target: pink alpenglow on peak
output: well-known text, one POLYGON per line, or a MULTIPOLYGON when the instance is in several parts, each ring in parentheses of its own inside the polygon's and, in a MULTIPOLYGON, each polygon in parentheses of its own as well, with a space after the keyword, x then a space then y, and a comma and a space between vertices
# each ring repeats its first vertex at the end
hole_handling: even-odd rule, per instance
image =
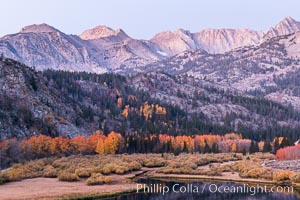
POLYGON ((267 33, 266 33, 264 37, 265 39, 269 39, 273 37, 277 37, 278 36, 291 34, 296 32, 300 31, 300 22, 297 21, 291 17, 286 17, 276 25, 274 26, 276 27, 271 27, 267 33))
POLYGON ((80 36, 81 39, 86 40, 93 40, 107 37, 114 36, 120 37, 121 39, 125 39, 130 37, 121 29, 114 30, 109 27, 102 25, 98 26, 97 26, 91 29, 89 29, 83 32, 80 36))
POLYGON ((60 31, 51 26, 47 24, 43 23, 44 24, 36 24, 25 26, 25 27, 21 29, 20 33, 45 33, 56 32, 60 32, 60 31))

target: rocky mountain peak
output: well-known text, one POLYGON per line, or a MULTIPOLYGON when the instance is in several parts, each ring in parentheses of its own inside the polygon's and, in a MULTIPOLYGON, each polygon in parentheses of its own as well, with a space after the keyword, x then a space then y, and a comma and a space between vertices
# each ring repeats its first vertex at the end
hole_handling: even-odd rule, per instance
POLYGON ((191 35, 191 32, 188 30, 186 30, 181 28, 177 30, 176 29, 175 33, 180 34, 191 35))
POLYGON ((114 30, 111 28, 104 25, 99 25, 101 26, 97 26, 91 29, 89 29, 83 32, 80 36, 81 39, 88 40, 93 40, 102 38, 112 36, 117 36, 125 39, 130 37, 121 29, 114 30))
POLYGON ((214 53, 224 53, 231 50, 239 47, 258 44, 261 39, 264 33, 260 31, 256 31, 248 29, 205 29, 198 32, 194 33, 194 39, 199 47, 200 48, 206 50, 207 52, 214 53))
POLYGON ((284 35, 285 35, 296 32, 300 30, 300 22, 297 21, 291 17, 287 17, 285 18, 275 26, 275 28, 278 32, 279 34, 284 35))
POLYGON ((286 17, 281 21, 277 24, 287 24, 291 26, 291 25, 295 24, 299 24, 300 23, 293 18, 289 16, 287 17, 286 17))
POLYGON ((191 33, 188 31, 183 29, 179 29, 175 31, 167 31, 156 34, 151 40, 159 49, 162 52, 164 52, 170 56, 175 55, 181 52, 197 48, 195 44, 195 42, 192 37, 193 37, 191 33))
POLYGON ((254 45, 258 44, 261 39, 264 33, 260 31, 255 31, 247 29, 205 29, 195 33, 191 33, 190 31, 179 29, 177 31, 171 32, 170 31, 162 32, 154 36, 151 40, 154 43, 159 47, 160 51, 166 52, 167 54, 172 56, 184 51, 189 50, 193 50, 202 49, 210 53, 223 53, 242 46, 254 45))
POLYGON ((43 23, 44 24, 35 24, 27 26, 25 26, 25 27, 21 29, 20 33, 43 33, 56 32, 60 32, 60 31, 51 26, 47 24, 43 23))
POLYGON ((264 37, 266 39, 283 35, 286 35, 300 31, 300 22, 297 21, 291 17, 286 17, 276 25, 274 26, 276 27, 271 27, 264 37))

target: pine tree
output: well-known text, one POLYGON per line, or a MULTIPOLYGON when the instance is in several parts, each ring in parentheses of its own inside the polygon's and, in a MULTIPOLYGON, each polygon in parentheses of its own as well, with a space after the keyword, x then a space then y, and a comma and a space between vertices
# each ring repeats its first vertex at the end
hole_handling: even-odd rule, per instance
POLYGON ((174 152, 172 153, 176 156, 178 156, 180 153, 180 148, 175 148, 174 152))
POLYGON ((205 140, 204 153, 211 153, 211 149, 206 141, 205 140))
POLYGON ((188 153, 188 150, 186 141, 184 141, 183 152, 188 153))
POLYGON ((288 138, 284 137, 282 140, 282 141, 279 146, 281 148, 288 147, 286 146, 291 146, 292 145, 288 138))
POLYGON ((252 139, 249 150, 250 155, 251 154, 252 154, 259 151, 258 143, 253 141, 252 139))
POLYGON ((272 148, 270 142, 266 141, 265 143, 264 141, 263 152, 271 152, 272 148))
POLYGON ((280 147, 279 140, 280 139, 276 138, 274 144, 274 152, 275 154, 280 147))
POLYGON ((245 156, 247 153, 245 148, 243 148, 242 154, 245 156))
POLYGON ((211 153, 219 153, 219 151, 217 143, 213 143, 211 151, 213 152, 211 153))

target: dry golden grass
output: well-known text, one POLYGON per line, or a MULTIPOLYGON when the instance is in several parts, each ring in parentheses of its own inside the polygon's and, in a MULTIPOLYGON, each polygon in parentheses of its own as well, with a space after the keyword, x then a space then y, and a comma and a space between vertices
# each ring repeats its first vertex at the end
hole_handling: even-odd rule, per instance
POLYGON ((237 161, 243 159, 242 154, 223 153, 222 153, 218 154, 200 154, 201 156, 197 159, 196 164, 199 166, 206 165, 210 163, 220 163, 232 161, 237 161))
POLYGON ((249 156, 250 160, 256 160, 271 159, 269 160, 275 159, 275 155, 270 153, 265 153, 257 152, 259 153, 251 154, 249 156))
POLYGON ((272 180, 272 176, 273 170, 270 168, 263 168, 261 165, 261 160, 260 160, 256 157, 257 158, 252 157, 252 159, 248 160, 239 161, 233 164, 232 166, 232 170, 239 173, 239 176, 242 178, 250 178, 261 179, 272 180))
POLYGON ((171 174, 184 174, 195 175, 218 176, 222 176, 222 172, 238 172, 241 178, 251 178, 272 180, 273 176, 272 174, 273 170, 269 168, 262 168, 261 164, 262 160, 267 159, 273 159, 275 155, 259 153, 246 156, 242 156, 242 154, 236 154, 228 153, 226 154, 222 153, 220 154, 180 154, 179 156, 173 157, 167 156, 167 163, 165 167, 163 167, 157 171, 158 173, 171 174))
POLYGON ((142 154, 135 154, 131 155, 109 155, 79 156, 74 156, 58 158, 53 158, 41 159, 27 162, 23 164, 15 164, 8 170, 4 172, 0 177, 0 184, 9 181, 17 181, 29 178, 43 177, 54 178, 60 176, 62 181, 66 174, 67 180, 69 176, 74 178, 73 175, 80 178, 86 178, 90 177, 94 173, 101 173, 105 175, 114 174, 125 174, 134 171, 140 170, 144 166, 162 166, 166 161, 162 158, 160 154, 148 154, 147 158, 142 154))
POLYGON ((7 181, 16 181, 24 179, 31 178, 42 177, 44 168, 50 163, 52 162, 52 159, 39 159, 41 160, 31 161, 30 161, 24 164, 17 164, 13 165, 10 169, 4 172, 5 176, 7 177, 7 181))
POLYGON ((250 168, 246 170, 245 170, 239 174, 241 176, 239 177, 245 178, 249 178, 264 179, 271 180, 272 178, 272 169, 270 168, 254 167, 256 168, 250 168))
POLYGON ((42 159, 21 164, 16 164, 10 169, 0 174, 0 184, 9 181, 16 181, 29 178, 42 177, 49 177, 53 178, 57 177, 62 181, 75 181, 81 178, 91 178, 90 182, 95 178, 93 174, 109 175, 114 174, 122 175, 133 171, 137 171, 144 167, 158 167, 157 173, 174 174, 188 174, 193 175, 222 176, 222 172, 238 172, 241 178, 249 178, 273 180, 285 180, 288 178, 296 181, 300 181, 300 175, 296 176, 288 173, 286 174, 279 172, 274 173, 274 170, 267 168, 262 168, 261 165, 262 160, 269 159, 273 159, 274 155, 261 153, 244 156, 241 154, 226 153, 214 154, 196 154, 182 154, 175 156, 172 154, 150 154, 114 155, 74 156, 58 158, 42 159))
POLYGON ((158 170, 157 172, 161 173, 170 174, 183 174, 198 175, 217 176, 221 176, 223 172, 232 171, 231 166, 229 165, 227 166, 211 164, 214 163, 221 163, 225 162, 241 160, 243 155, 239 154, 179 154, 181 155, 175 157, 167 156, 167 161, 166 166, 158 170), (209 168, 207 169, 198 169, 199 166, 203 166, 208 165, 209 163, 209 168))
MULTIPOLYGON (((268 180, 277 181, 275 182, 282 181, 291 181, 294 174, 295 173, 287 170, 275 170, 271 168, 266 167, 262 167, 261 163, 267 159, 267 160, 272 159, 274 159, 274 155, 268 153, 262 154, 264 153, 255 153, 257 154, 249 155, 241 161, 235 162, 232 166, 233 171, 238 172, 240 177, 245 178, 263 179, 268 180)), ((297 176, 295 176, 294 179, 297 180, 297 176)))
POLYGON ((161 167, 165 165, 166 164, 166 160, 164 158, 160 157, 154 157, 150 158, 146 158, 142 159, 142 163, 141 164, 146 167, 161 167))

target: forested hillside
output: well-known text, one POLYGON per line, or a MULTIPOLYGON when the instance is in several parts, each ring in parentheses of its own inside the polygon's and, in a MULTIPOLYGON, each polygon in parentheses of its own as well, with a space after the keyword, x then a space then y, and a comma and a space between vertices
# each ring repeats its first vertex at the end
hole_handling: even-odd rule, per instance
POLYGON ((22 138, 40 134, 52 136, 74 137, 79 134, 87 136, 98 130, 103 130, 104 134, 115 131, 125 135, 135 135, 164 134, 174 135, 217 134, 221 135, 233 131, 242 134, 244 138, 254 139, 258 141, 264 139, 270 140, 277 136, 285 136, 297 141, 297 137, 300 115, 294 109, 265 99, 242 96, 234 91, 226 91, 203 84, 192 77, 180 76, 171 76, 167 74, 157 73, 140 74, 133 77, 126 77, 115 74, 104 74, 100 75, 83 72, 45 71, 43 73, 35 71, 18 62, 8 59, 2 59, 1 64, 0 83, 1 89, 0 100, 1 122, 0 126, 1 138, 22 138))

